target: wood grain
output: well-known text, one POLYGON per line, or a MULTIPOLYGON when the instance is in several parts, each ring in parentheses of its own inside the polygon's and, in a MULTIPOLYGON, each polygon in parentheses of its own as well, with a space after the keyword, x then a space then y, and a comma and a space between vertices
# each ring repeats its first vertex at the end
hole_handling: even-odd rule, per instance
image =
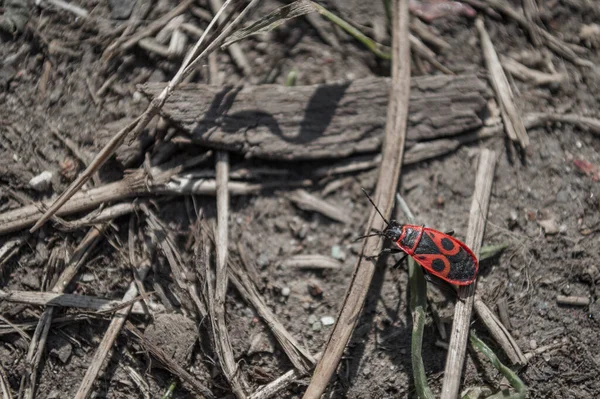
MULTIPOLYGON (((368 78, 345 83, 290 87, 271 85, 229 87, 194 84, 182 85, 165 103, 161 114, 190 135, 193 141, 214 148, 244 153, 246 157, 291 160, 338 158, 353 154, 379 151, 383 137, 391 82, 389 78, 368 78)), ((487 89, 485 83, 474 75, 446 76, 415 77, 411 81, 407 141, 412 142, 452 136, 483 126, 480 114, 486 106, 487 89)), ((143 93, 152 99, 162 91, 165 83, 149 83, 138 87, 143 93)))

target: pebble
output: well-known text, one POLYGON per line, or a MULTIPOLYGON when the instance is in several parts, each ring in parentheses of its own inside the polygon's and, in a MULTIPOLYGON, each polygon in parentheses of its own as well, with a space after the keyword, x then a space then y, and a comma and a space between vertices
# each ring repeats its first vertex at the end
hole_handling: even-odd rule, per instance
POLYGON ((321 327, 321 323, 318 321, 312 324, 312 330, 315 331, 320 331, 322 326, 321 327))
POLYGON ((290 288, 288 287, 283 287, 281 291, 281 294, 285 297, 289 296, 291 292, 290 288))
POLYGON ((49 171, 45 171, 34 177, 29 181, 29 185, 35 190, 41 192, 45 191, 49 188, 51 184, 51 180, 53 176, 53 173, 49 171))
POLYGON ((321 287, 318 283, 314 281, 310 281, 307 286, 308 287, 308 291, 312 296, 317 297, 321 296, 323 294, 323 290, 321 287))
POLYGON ((339 245, 333 245, 331 249, 331 256, 335 259, 344 261, 346 257, 346 255, 343 251, 339 245))
POLYGON ((308 323, 312 325, 313 324, 317 322, 318 320, 316 315, 313 314, 308 317, 308 323))
POLYGON ((560 190, 556 195, 556 201, 560 203, 565 203, 569 201, 569 192, 566 190, 560 190))
POLYGON ((537 341, 532 339, 531 341, 530 339, 530 346, 531 350, 533 350, 537 349, 537 341))
POLYGON ((265 267, 269 265, 270 261, 268 256, 264 253, 263 253, 259 255, 257 259, 257 263, 259 266, 264 268, 265 267))
POLYGON ((321 318, 321 323, 325 326, 329 326, 334 324, 335 323, 335 319, 333 317, 329 316, 325 316, 321 318))

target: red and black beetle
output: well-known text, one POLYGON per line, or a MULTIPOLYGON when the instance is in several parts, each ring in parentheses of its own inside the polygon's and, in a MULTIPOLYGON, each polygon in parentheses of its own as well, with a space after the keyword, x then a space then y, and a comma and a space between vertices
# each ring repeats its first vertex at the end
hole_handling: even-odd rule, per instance
POLYGON ((371 236, 385 236, 393 242, 394 248, 386 248, 380 253, 395 253, 402 252, 411 257, 431 274, 455 285, 469 285, 475 281, 479 266, 477 257, 467 245, 452 236, 453 232, 445 233, 424 226, 401 224, 393 220, 389 222, 381 213, 366 192, 368 198, 387 225, 386 229, 359 238, 363 238, 371 236))

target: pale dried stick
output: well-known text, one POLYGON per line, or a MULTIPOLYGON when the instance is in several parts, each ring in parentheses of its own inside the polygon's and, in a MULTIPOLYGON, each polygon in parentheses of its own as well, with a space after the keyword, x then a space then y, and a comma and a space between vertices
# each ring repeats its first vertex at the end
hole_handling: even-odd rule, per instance
POLYGON ((10 385, 5 371, 1 363, 0 365, 0 390, 2 393, 2 399, 12 399, 12 393, 11 395, 10 385))
MULTIPOLYGON (((248 399, 266 399, 270 398, 274 396, 305 375, 305 374, 297 369, 292 369, 271 382, 261 387, 255 392, 251 395, 250 395, 248 399)), ((321 356, 321 352, 314 356, 318 360, 321 356)))
MULTIPOLYGON (((81 192, 72 197, 57 214, 61 216, 66 216, 95 208, 107 202, 120 201, 132 197, 155 194, 168 196, 173 195, 216 195, 216 182, 212 179, 190 179, 183 177, 172 176, 172 181, 148 187, 144 185, 145 178, 142 172, 133 176, 127 177, 123 180, 105 185, 85 192, 81 192)), ((38 204, 32 204, 0 214, 0 235, 21 230, 32 225, 42 214, 38 204)), ((296 181, 276 181, 261 183, 253 183, 230 181, 228 185, 229 191, 232 196, 248 195, 269 189, 308 187, 313 184, 310 180, 296 181)), ((111 216, 115 217, 123 215, 125 211, 132 211, 133 207, 123 204, 105 209, 99 212, 93 211, 92 215, 83 219, 64 223, 67 229, 86 224, 91 221, 99 221, 108 220, 111 216)))
POLYGON ((336 206, 309 193, 305 190, 301 189, 293 192, 289 195, 289 199, 298 207, 306 211, 312 211, 317 212, 333 220, 343 223, 350 223, 351 221, 350 217, 347 211, 343 210, 340 206, 336 206))
POLYGON ((227 188, 229 171, 229 157, 227 152, 219 151, 216 155, 217 206, 217 229, 215 237, 216 251, 216 266, 214 292, 211 297, 209 310, 211 314, 211 323, 214 340, 222 371, 229 383, 233 392, 237 398, 246 398, 237 366, 228 333, 225 315, 225 305, 228 282, 227 260, 228 256, 228 225, 229 203, 229 193, 227 188))
MULTIPOLYGON (((130 305, 117 311, 113 317, 106 332, 95 353, 76 394, 74 399, 83 399, 87 398, 100 371, 105 360, 110 353, 114 342, 119 334, 133 306, 134 305, 130 305)), ((122 300, 125 302, 130 301, 135 298, 138 294, 136 283, 132 282, 129 287, 122 300)), ((150 262, 147 258, 139 267, 139 277, 143 281, 151 268, 150 262)))
MULTIPOLYGON (((410 46, 408 28, 408 0, 394 0, 392 5, 393 41, 392 56, 392 80, 383 154, 374 200, 385 216, 391 215, 402 161, 406 133, 410 85, 410 46)), ((375 264, 361 256, 356 265, 344 302, 321 359, 317 365, 309 385, 304 395, 304 399, 316 399, 321 397, 336 368, 358 320, 375 270, 375 264)), ((380 251, 383 241, 380 237, 375 236, 366 239, 361 250, 362 254, 372 255, 380 251)), ((381 231, 384 227, 384 222, 372 208, 365 233, 370 232, 372 227, 381 231)))
POLYGON ((314 367, 315 361, 309 351, 302 346, 285 328, 266 304, 263 300, 255 286, 250 280, 245 271, 240 268, 230 264, 230 276, 231 280, 245 300, 253 306, 272 332, 294 366, 298 370, 305 374, 314 367))
POLYGON ((479 318, 486 327, 496 342, 503 350, 512 363, 521 366, 526 364, 527 360, 513 337, 506 327, 477 295, 474 302, 474 308, 479 318))
MULTIPOLYGON (((20 391, 25 399, 34 399, 37 387, 38 370, 45 348, 48 334, 52 320, 55 307, 48 307, 42 314, 36 328, 29 347, 26 360, 27 369, 22 377, 20 391)), ((75 276, 103 235, 106 225, 92 227, 75 250, 67 266, 62 272, 52 290, 55 293, 63 293, 67 286, 75 276)))
POLYGON ((151 231, 148 235, 151 235, 166 257, 177 285, 183 290, 187 290, 200 314, 202 319, 208 316, 205 304, 200 298, 194 279, 194 274, 186 265, 181 254, 178 249, 174 239, 156 215, 145 203, 140 207, 147 217, 148 226, 151 231))
POLYGON ((485 28, 483 19, 478 18, 475 24, 479 32, 482 49, 485 60, 489 73, 490 80, 496 94, 496 98, 501 110, 502 119, 504 123, 507 134, 512 141, 518 141, 521 147, 526 148, 529 144, 529 139, 527 132, 515 103, 512 91, 492 42, 485 28))
POLYGON ((129 39, 121 38, 113 43, 104 51, 103 58, 106 60, 113 56, 117 49, 124 51, 128 50, 137 44, 141 40, 157 32, 165 26, 171 20, 184 12, 193 2, 193 0, 185 0, 166 14, 157 19, 141 30, 129 39))
MULTIPOLYGON (((48 292, 26 291, 4 291, 0 290, 0 299, 9 302, 31 304, 29 305, 46 306, 69 307, 92 310, 99 312, 108 312, 116 310, 125 303, 121 301, 108 299, 85 295, 48 292)), ((144 314, 144 308, 138 303, 133 304, 132 313, 139 314, 144 314)))
MULTIPOLYGON (((227 48, 230 54, 232 59, 239 69, 242 70, 245 76, 251 76, 252 72, 252 69, 239 43, 235 43, 227 48)), ((219 9, 223 6, 223 0, 209 0, 209 4, 211 9, 213 13, 217 13, 219 9)), ((219 22, 223 23, 224 18, 222 16, 219 22)))
MULTIPOLYGON (((105 146, 91 163, 66 190, 57 198, 43 215, 29 231, 34 232, 56 213, 92 176, 110 157, 119 147, 130 133, 134 137, 140 134, 162 107, 171 93, 181 82, 185 77, 195 69, 199 62, 221 45, 229 35, 259 4, 261 0, 252 0, 234 21, 223 29, 216 39, 206 46, 204 50, 197 56, 196 55, 204 41, 207 34, 219 18, 221 13, 217 13, 198 42, 185 58, 179 70, 174 77, 159 95, 154 98, 142 115, 116 134, 105 146)), ((226 0, 221 12, 230 4, 230 0, 226 0)))
MULTIPOLYGON (((476 282, 470 285, 459 287, 458 294, 459 300, 456 304, 447 358, 441 395, 441 399, 455 399, 458 394, 469 333, 472 309, 475 295, 476 282)), ((495 153, 484 148, 480 155, 472 203, 470 213, 468 229, 465 243, 478 255, 481 248, 487 216, 496 162, 495 153)))

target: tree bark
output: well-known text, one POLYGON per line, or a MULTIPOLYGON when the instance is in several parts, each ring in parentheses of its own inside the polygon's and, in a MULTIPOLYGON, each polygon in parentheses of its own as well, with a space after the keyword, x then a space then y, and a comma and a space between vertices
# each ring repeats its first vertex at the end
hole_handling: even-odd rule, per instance
MULTIPOLYGON (((391 81, 387 78, 368 78, 345 83, 290 87, 275 85, 247 86, 214 86, 199 84, 181 85, 167 101, 160 113, 176 126, 188 133, 193 141, 208 147, 240 152, 247 157, 284 160, 301 160, 339 158, 353 154, 378 151, 383 137, 391 81)), ((407 141, 411 143, 456 135, 482 126, 481 114, 489 96, 485 83, 473 75, 449 76, 441 75, 413 78, 411 84, 407 141)), ((138 87, 149 98, 158 95, 164 87, 164 83, 149 83, 138 87)))

